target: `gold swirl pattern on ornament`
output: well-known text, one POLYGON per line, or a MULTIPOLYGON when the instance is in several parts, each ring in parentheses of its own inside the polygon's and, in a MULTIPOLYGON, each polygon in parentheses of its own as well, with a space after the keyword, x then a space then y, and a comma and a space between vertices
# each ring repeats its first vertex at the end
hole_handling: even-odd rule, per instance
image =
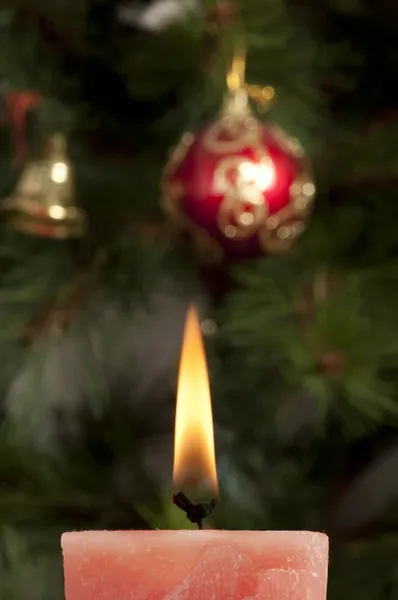
POLYGON ((267 215, 267 208, 263 192, 254 178, 247 177, 242 171, 242 167, 248 164, 257 167, 272 165, 268 154, 262 143, 260 123, 247 112, 245 117, 229 112, 221 120, 213 124, 204 135, 204 147, 213 154, 235 154, 244 150, 249 149, 253 152, 256 162, 254 163, 242 156, 227 156, 220 161, 216 168, 214 175, 214 184, 215 192, 221 195, 222 199, 217 216, 218 226, 222 234, 229 238, 240 239, 246 239, 252 236, 262 226, 267 215))
POLYGON ((170 185, 165 187, 163 192, 164 204, 168 206, 167 211, 173 222, 189 233, 200 257, 207 262, 216 263, 222 262, 224 258, 224 252, 221 246, 205 229, 200 227, 189 218, 181 212, 180 208, 181 192, 181 188, 175 185, 170 185))
POLYGON ((291 200, 289 205, 280 211, 268 217, 266 221, 265 227, 261 228, 258 235, 260 245, 265 252, 281 253, 288 250, 296 239, 305 229, 304 221, 311 209, 315 194, 316 189, 311 177, 309 174, 302 174, 294 181, 290 188, 290 194, 291 200))
POLYGON ((164 181, 162 188, 162 201, 163 207, 169 216, 174 219, 178 219, 179 213, 179 209, 180 203, 184 196, 185 192, 185 188, 182 182, 178 181, 164 181))
POLYGON ((184 185, 182 181, 175 180, 171 180, 186 157, 189 150, 195 139, 194 135, 190 133, 186 133, 175 148, 171 151, 169 159, 166 165, 161 183, 162 207, 169 216, 174 219, 178 216, 180 203, 185 193, 184 185))
POLYGON ((304 150, 300 142, 297 138, 292 138, 281 128, 277 125, 273 123, 269 125, 269 130, 274 138, 278 144, 286 153, 291 155, 296 158, 304 158, 304 150))
MULTIPOLYGON (((260 230, 258 236, 260 245, 264 251, 278 253, 289 250, 293 243, 305 229, 304 222, 311 210, 316 190, 310 171, 309 164, 305 161, 306 167, 306 172, 299 175, 290 187, 290 201, 289 205, 266 219, 266 226, 260 230)), ((270 130, 277 142, 285 152, 298 159, 305 160, 304 151, 299 141, 295 138, 291 138, 280 128, 274 124, 270 126, 270 130)))
POLYGON ((180 141, 175 148, 171 151, 169 159, 165 169, 164 175, 169 177, 173 175, 178 168, 186 157, 189 150, 195 139, 195 137, 192 133, 186 132, 182 137, 180 141))
MULTIPOLYGON (((254 180, 250 180, 242 174, 241 167, 247 162, 241 157, 227 157, 218 164, 214 176, 214 184, 215 192, 222 195, 223 199, 217 215, 218 226, 221 232, 228 237, 239 239, 246 239, 254 234, 264 222, 267 215, 267 209, 262 191, 254 180), (250 211, 246 209, 250 205, 250 211)), ((267 157, 263 157, 259 164, 267 162, 267 157)))
POLYGON ((178 169, 186 157, 189 150, 195 138, 192 134, 187 133, 182 138, 176 148, 172 151, 168 162, 165 169, 161 185, 162 195, 162 202, 163 208, 172 220, 190 234, 200 256, 208 262, 221 262, 224 258, 224 252, 221 246, 205 229, 200 227, 189 218, 181 212, 181 201, 185 195, 185 187, 183 182, 177 179, 173 179, 178 169))
POLYGON ((297 222, 282 226, 277 230, 270 230, 263 228, 258 235, 260 246, 265 252, 276 253, 281 253, 289 250, 293 243, 297 238, 305 229, 304 223, 298 220, 297 222))
POLYGON ((213 154, 228 154, 240 152, 253 146, 258 144, 260 136, 260 127, 255 118, 249 115, 244 118, 226 114, 218 121, 209 126, 203 137, 203 145, 206 150, 213 154), (223 139, 224 135, 229 139, 223 139))

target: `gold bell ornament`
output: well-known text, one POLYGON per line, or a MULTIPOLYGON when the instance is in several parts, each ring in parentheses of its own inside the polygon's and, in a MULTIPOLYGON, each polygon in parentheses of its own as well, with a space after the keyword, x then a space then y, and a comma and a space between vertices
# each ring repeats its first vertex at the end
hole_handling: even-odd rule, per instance
POLYGON ((75 190, 74 169, 68 157, 66 140, 62 135, 56 134, 50 141, 48 151, 44 159, 30 161, 24 169, 13 194, 4 201, 3 209, 6 213, 8 223, 13 229, 33 236, 60 239, 77 238, 83 235, 85 228, 86 220, 84 211, 76 206, 75 197, 75 190))

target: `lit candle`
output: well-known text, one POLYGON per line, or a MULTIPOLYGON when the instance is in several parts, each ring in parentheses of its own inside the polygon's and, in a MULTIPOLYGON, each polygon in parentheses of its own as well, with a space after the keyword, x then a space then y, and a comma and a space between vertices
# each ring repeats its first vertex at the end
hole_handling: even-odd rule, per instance
MULTIPOLYGON (((64 563, 66 600, 326 600, 328 559, 328 538, 324 534, 300 531, 220 531, 207 529, 188 531, 96 531, 65 533, 62 537, 64 563)), ((205 354, 197 315, 194 309, 189 310, 185 331, 180 367, 176 419, 174 471, 174 483, 177 493, 185 487, 204 483, 212 500, 218 492, 214 445, 212 411, 205 354)))

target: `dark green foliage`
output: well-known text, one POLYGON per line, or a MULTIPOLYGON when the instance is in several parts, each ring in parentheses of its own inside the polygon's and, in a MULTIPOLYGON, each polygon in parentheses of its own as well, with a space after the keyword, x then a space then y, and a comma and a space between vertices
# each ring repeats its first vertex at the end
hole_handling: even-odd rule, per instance
MULTIPOLYGON (((195 129, 215 114, 220 104, 232 31, 224 26, 219 41, 209 38, 202 9, 155 33, 117 19, 118 1, 80 0, 3 0, 0 9, 0 96, 10 89, 35 89, 43 102, 27 116, 28 159, 36 156, 45 137, 56 129, 67 133, 76 170, 79 202, 89 214, 90 232, 86 240, 74 244, 29 238, 0 225, 0 600, 33 600, 60 600, 63 596, 59 536, 66 529, 173 527, 184 526, 168 501, 171 477, 173 416, 179 347, 187 301, 193 297, 206 305, 204 313, 218 322, 217 335, 208 338, 222 502, 214 515, 214 525, 227 528, 303 528, 327 530, 331 537, 330 600, 394 600, 397 596, 397 484, 393 472, 398 416, 398 287, 397 98, 393 83, 397 54, 397 7, 363 0, 309 0, 300 4, 278 0, 240 0, 240 17, 248 48, 248 82, 274 85, 278 100, 268 117, 301 140, 314 168, 318 189, 316 208, 305 235, 288 256, 264 258, 232 269, 204 269, 186 246, 164 232, 159 200, 159 181, 168 151, 183 131, 195 129), (49 299, 56 303, 78 276, 91 283, 89 298, 76 308, 62 336, 46 322, 29 337, 26 327, 49 299), (362 511, 354 511, 359 493, 362 511)), ((14 130, 0 107, 0 197, 11 194, 24 165, 15 161, 14 130)))

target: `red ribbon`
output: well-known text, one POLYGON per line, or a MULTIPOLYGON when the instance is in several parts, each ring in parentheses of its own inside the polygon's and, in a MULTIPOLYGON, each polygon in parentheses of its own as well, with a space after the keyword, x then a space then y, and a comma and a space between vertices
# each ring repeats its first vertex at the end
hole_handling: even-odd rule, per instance
POLYGON ((27 138, 27 115, 30 110, 37 107, 41 102, 40 96, 36 92, 29 90, 24 91, 6 91, 3 98, 5 107, 5 117, 2 121, 11 125, 14 139, 15 153, 15 158, 18 162, 24 159, 28 151, 27 138))

